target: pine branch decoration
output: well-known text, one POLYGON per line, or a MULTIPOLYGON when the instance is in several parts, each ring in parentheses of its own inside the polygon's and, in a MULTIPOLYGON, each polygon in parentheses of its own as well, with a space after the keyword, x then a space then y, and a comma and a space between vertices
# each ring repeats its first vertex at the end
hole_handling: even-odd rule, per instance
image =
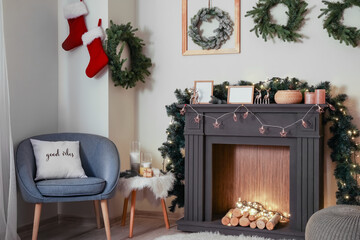
POLYGON ((137 29, 133 29, 130 23, 118 25, 110 21, 110 27, 106 29, 107 39, 105 42, 105 46, 106 52, 109 58, 109 65, 111 72, 111 76, 115 86, 121 86, 126 89, 135 87, 138 81, 145 82, 145 77, 149 76, 150 74, 149 68, 152 66, 151 59, 145 56, 142 52, 143 48, 145 45, 142 39, 134 35, 137 29), (129 47, 130 51, 131 65, 130 69, 124 68, 126 69, 122 70, 123 64, 129 59, 119 59, 124 49, 126 42, 129 47), (122 41, 122 45, 118 54, 116 52, 116 48, 122 41))
POLYGON ((353 6, 360 7, 360 0, 345 0, 342 2, 334 2, 322 1, 326 6, 326 8, 321 9, 322 13, 318 17, 326 16, 323 24, 323 28, 327 30, 329 37, 333 37, 335 40, 339 40, 341 44, 343 41, 346 45, 350 45, 354 47, 358 46, 360 42, 360 30, 354 27, 350 27, 346 26, 341 23, 341 19, 343 18, 344 10, 353 6))
POLYGON ((245 17, 251 16, 254 20, 255 26, 249 31, 253 32, 253 30, 258 38, 261 35, 266 42, 268 38, 273 39, 277 36, 279 38, 284 41, 291 42, 298 42, 303 36, 297 32, 302 26, 304 22, 304 15, 306 14, 308 5, 305 1, 299 0, 259 0, 259 1, 254 8, 246 13, 245 17), (270 9, 279 4, 283 4, 287 6, 289 10, 285 13, 288 15, 288 21, 286 26, 272 23, 271 20, 270 9))

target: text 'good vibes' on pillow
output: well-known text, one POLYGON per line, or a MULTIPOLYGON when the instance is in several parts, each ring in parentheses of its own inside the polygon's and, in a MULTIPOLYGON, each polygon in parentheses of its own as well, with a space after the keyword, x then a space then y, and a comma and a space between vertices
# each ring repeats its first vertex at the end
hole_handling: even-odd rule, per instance
POLYGON ((43 141, 34 139, 30 139, 33 148, 36 161, 36 165, 37 169, 36 176, 35 180, 49 179, 72 178, 86 178, 84 170, 82 167, 81 162, 79 151, 79 141, 43 141))

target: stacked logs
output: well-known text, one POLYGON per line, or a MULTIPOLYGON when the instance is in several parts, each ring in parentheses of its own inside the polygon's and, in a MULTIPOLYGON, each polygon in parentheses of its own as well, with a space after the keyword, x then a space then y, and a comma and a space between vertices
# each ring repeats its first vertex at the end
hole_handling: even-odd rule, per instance
POLYGON ((249 211, 242 211, 242 210, 238 208, 233 208, 235 209, 230 209, 222 219, 221 221, 223 225, 232 226, 236 226, 241 225, 239 226, 246 227, 263 229, 265 228, 272 231, 281 219, 281 215, 278 213, 276 213, 270 216, 264 216, 262 212, 261 214, 259 211, 253 209, 249 211))

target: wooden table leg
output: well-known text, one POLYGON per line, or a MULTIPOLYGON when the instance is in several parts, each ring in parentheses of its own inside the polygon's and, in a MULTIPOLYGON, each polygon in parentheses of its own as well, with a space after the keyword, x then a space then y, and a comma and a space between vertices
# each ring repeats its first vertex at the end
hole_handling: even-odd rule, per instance
POLYGON ((124 199, 123 211, 121 223, 121 226, 124 226, 126 221, 127 213, 128 197, 124 199))
POLYGON ((161 199, 162 208, 163 212, 164 219, 167 230, 168 229, 170 228, 168 217, 167 212, 165 201, 164 199, 161 199))
POLYGON ((132 238, 133 236, 134 219, 135 208, 136 198, 136 192, 134 189, 131 194, 131 204, 130 221, 130 225, 129 238, 132 238))

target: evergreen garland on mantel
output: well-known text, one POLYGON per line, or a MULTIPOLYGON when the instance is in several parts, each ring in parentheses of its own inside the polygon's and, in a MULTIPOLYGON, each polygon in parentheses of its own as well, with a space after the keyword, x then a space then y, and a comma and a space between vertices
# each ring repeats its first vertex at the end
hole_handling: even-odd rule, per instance
MULTIPOLYGON (((270 99, 273 104, 274 96, 278 90, 300 90, 301 92, 310 91, 317 89, 326 89, 326 100, 331 106, 332 110, 327 110, 324 119, 325 123, 330 123, 330 131, 332 135, 327 144, 331 149, 331 160, 336 163, 334 174, 337 181, 338 191, 336 192, 337 204, 347 204, 360 205, 360 187, 357 178, 360 173, 360 167, 355 160, 359 157, 360 145, 356 143, 356 138, 359 137, 359 130, 352 122, 352 117, 344 104, 347 98, 347 94, 340 94, 334 97, 330 95, 330 82, 323 82, 315 86, 310 85, 306 82, 293 78, 287 78, 283 79, 275 77, 265 82, 261 82, 254 84, 256 88, 263 88, 265 93, 264 87, 271 88, 270 95, 270 99)), ((184 136, 185 116, 180 114, 180 109, 176 106, 179 104, 189 104, 191 96, 190 90, 186 89, 183 91, 176 88, 175 93, 178 102, 166 106, 167 115, 173 118, 167 130, 167 141, 163 143, 159 150, 163 158, 168 160, 166 170, 174 173, 176 178, 175 184, 173 190, 168 194, 175 196, 169 211, 174 211, 176 206, 180 207, 184 207, 184 187, 185 181, 184 170, 185 158, 184 154, 185 140, 184 136)), ((227 91, 228 81, 214 86, 213 95, 220 100, 227 100, 227 91)), ((245 81, 240 81, 235 85, 252 85, 253 83, 245 81)))

